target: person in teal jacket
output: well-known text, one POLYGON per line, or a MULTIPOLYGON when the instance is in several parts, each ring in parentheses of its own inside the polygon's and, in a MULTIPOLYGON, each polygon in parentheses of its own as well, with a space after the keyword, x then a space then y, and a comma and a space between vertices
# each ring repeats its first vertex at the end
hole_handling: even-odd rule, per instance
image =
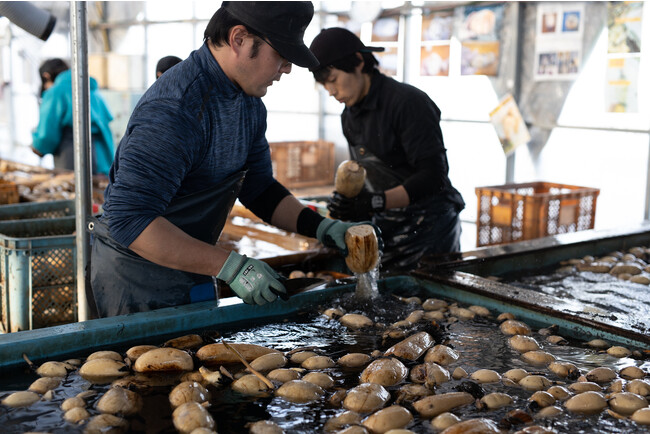
MULTIPOLYGON (((42 81, 40 115, 39 123, 33 134, 33 143, 32 148, 36 154, 42 156, 49 153, 53 155, 55 168, 74 170, 74 159, 73 134, 72 130, 73 120, 72 85, 71 72, 68 65, 61 59, 51 59, 44 62, 39 70, 42 81)), ((100 174, 107 175, 114 159, 114 144, 109 125, 113 117, 107 105, 99 92, 96 80, 90 76, 90 95, 93 172, 96 175, 100 174)))

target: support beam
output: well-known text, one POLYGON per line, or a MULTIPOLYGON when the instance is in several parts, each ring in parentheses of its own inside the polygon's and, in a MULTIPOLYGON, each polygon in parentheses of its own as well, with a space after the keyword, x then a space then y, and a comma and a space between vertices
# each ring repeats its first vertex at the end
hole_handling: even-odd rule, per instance
POLYGON ((87 15, 86 1, 72 1, 70 7, 72 67, 73 132, 74 146, 75 181, 76 252, 76 270, 78 321, 84 321, 88 319, 88 305, 86 295, 86 288, 85 269, 89 256, 89 235, 86 229, 87 216, 92 215, 92 174, 91 170, 92 152, 90 127, 91 123, 91 118, 89 98, 90 94, 88 64, 87 15))

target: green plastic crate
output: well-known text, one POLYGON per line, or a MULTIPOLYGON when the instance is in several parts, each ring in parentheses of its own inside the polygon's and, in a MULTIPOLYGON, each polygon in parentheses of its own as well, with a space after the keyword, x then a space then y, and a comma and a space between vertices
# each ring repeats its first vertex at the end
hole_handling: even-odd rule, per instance
POLYGON ((75 216, 57 218, 0 221, 0 268, 2 275, 0 282, 2 293, 2 324, 5 331, 11 332, 68 323, 77 322, 76 277, 76 265, 75 216))
POLYGON ((7 205, 0 205, 0 221, 31 219, 58 218, 69 216, 74 216, 75 212, 75 207, 74 200, 57 200, 59 201, 35 202, 31 202, 7 205))

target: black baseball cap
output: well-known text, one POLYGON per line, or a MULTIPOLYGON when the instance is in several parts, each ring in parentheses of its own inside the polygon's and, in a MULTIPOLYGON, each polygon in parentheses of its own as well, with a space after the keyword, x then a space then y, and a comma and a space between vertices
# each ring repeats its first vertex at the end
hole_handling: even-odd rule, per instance
POLYGON ((368 47, 353 33, 346 29, 338 27, 323 29, 314 39, 310 45, 310 49, 317 59, 320 65, 319 67, 309 67, 313 71, 325 67, 330 66, 335 62, 357 52, 379 52, 384 51, 384 47, 368 47))
POLYGON ((225 1, 222 5, 231 15, 259 34, 267 38, 271 46, 286 60, 301 67, 312 68, 318 66, 318 61, 304 43, 303 39, 305 30, 313 18, 314 8, 310 1, 225 1))

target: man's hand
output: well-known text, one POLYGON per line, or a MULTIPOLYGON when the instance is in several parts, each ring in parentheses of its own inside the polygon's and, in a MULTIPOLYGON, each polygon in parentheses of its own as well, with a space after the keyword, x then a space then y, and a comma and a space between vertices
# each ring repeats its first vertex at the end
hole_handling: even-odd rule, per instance
POLYGON ((352 198, 348 198, 335 191, 330 199, 327 207, 332 217, 338 219, 349 221, 356 221, 369 220, 372 214, 385 210, 385 201, 386 203, 385 193, 381 192, 377 193, 371 193, 364 188, 358 195, 352 198))
POLYGON ((366 224, 373 226, 378 240, 379 250, 383 250, 383 243, 380 229, 375 225, 370 222, 347 223, 342 221, 325 218, 319 225, 317 229, 317 238, 324 246, 337 248, 343 256, 348 256, 348 249, 345 240, 345 234, 348 228, 359 225, 366 224))
POLYGON ((264 305, 268 302, 272 302, 276 300, 278 295, 286 294, 286 289, 277 278, 281 277, 267 264, 261 261, 241 255, 233 251, 228 257, 218 275, 217 278, 227 283, 230 287, 245 303, 250 304, 264 305))

